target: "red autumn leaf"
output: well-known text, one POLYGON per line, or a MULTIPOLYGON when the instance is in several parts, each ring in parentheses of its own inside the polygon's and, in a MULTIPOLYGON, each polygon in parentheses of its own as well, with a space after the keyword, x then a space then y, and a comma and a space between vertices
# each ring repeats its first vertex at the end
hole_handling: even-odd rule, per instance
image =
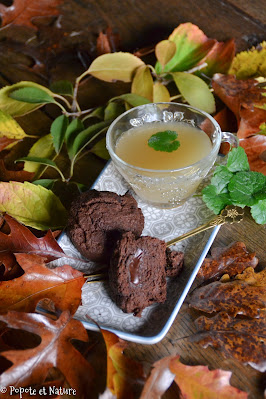
POLYGON ((234 39, 231 39, 226 42, 216 42, 214 45, 204 58, 200 61, 198 65, 205 63, 209 64, 205 68, 201 69, 200 72, 212 77, 214 73, 223 73, 221 74, 227 73, 231 65, 233 59, 235 55, 235 43, 234 39))
POLYGON ((12 5, 8 7, 0 3, 0 14, 2 21, 2 26, 10 24, 21 25, 36 29, 38 28, 31 22, 34 17, 43 17, 57 15, 60 13, 58 7, 62 2, 62 0, 14 0, 12 5))
POLYGON ((0 181, 8 182, 11 181, 20 181, 18 182, 30 181, 33 179, 34 175, 34 173, 28 172, 24 170, 18 170, 20 169, 14 170, 10 170, 6 168, 5 164, 3 159, 0 159, 0 181))
POLYGON ((104 338, 107 350, 107 381, 106 388, 113 394, 115 394, 117 399, 130 399, 135 397, 136 389, 138 389, 138 384, 142 381, 143 383, 144 373, 142 365, 125 355, 124 352, 128 345, 125 341, 120 340, 116 335, 106 330, 101 330, 102 334, 104 338))
POLYGON ((266 136, 260 135, 256 135, 245 139, 240 139, 240 146, 243 147, 247 155, 251 170, 254 171, 260 172, 266 175, 266 136))
POLYGON ((265 288, 263 287, 252 286, 245 282, 237 281, 238 280, 224 283, 217 281, 202 287, 195 289, 188 301, 191 307, 204 312, 209 313, 224 311, 233 316, 240 314, 255 318, 260 316, 262 313, 266 303, 265 288))
POLYGON ((195 322, 198 332, 190 338, 190 341, 199 343, 204 347, 211 345, 222 351, 225 357, 232 356, 245 364, 249 364, 253 367, 261 371, 266 371, 266 354, 264 342, 265 336, 265 321, 263 318, 257 319, 237 319, 231 318, 226 312, 222 312, 211 318, 203 316, 199 317, 195 322))
POLYGON ((57 309, 66 310, 74 314, 80 304, 81 298, 81 289, 85 281, 82 273, 68 265, 60 266, 53 269, 46 267, 43 258, 37 255, 31 254, 16 254, 16 258, 25 273, 21 276, 12 280, 0 282, 0 312, 3 313, 9 310, 14 310, 28 312, 34 312, 39 301, 47 298, 53 301, 57 309))
POLYGON ((0 386, 14 386, 25 387, 29 385, 41 384, 44 382, 50 368, 56 367, 62 372, 70 386, 77 391, 76 397, 81 398, 85 398, 85 392, 89 391, 94 373, 93 369, 77 349, 72 345, 71 340, 75 339, 88 342, 88 336, 86 331, 81 322, 71 318, 70 313, 66 311, 61 314, 59 319, 55 321, 42 315, 25 313, 10 312, 4 316, 0 316, 0 320, 4 321, 11 328, 25 330, 38 335, 41 337, 41 343, 36 347, 30 349, 5 351, 0 354, 13 363, 0 377, 0 386))
POLYGON ((97 56, 104 54, 118 51, 120 44, 120 38, 119 34, 115 34, 112 29, 111 27, 108 27, 105 32, 100 32, 98 36, 96 45, 97 51, 97 56))
POLYGON ((170 365, 170 371, 175 374, 175 381, 179 387, 184 398, 191 399, 195 399, 199 398, 204 399, 211 399, 215 398, 226 399, 247 399, 248 394, 230 385, 230 380, 232 373, 229 371, 219 370, 209 370, 207 366, 188 366, 181 363, 177 358, 172 358, 170 365))
POLYGON ((212 279, 217 279, 223 275, 223 274, 227 274, 231 277, 243 272, 242 271, 251 265, 254 269, 258 263, 258 259, 255 255, 255 253, 248 253, 246 246, 243 242, 234 242, 227 247, 221 248, 213 248, 211 252, 211 257, 205 259, 198 273, 198 277, 204 281, 212 279))
MULTIPOLYGON (((9 145, 18 141, 18 140, 5 137, 5 136, 1 137, 0 138, 0 152, 9 145)), ((1 9, 1 4, 0 7, 1 9)))
POLYGON ((10 228, 10 234, 5 234, 0 231, 0 253, 8 252, 15 253, 24 253, 41 255, 45 257, 49 261, 53 260, 56 258, 64 256, 64 252, 63 251, 55 239, 50 229, 44 237, 38 238, 26 227, 7 214, 4 217, 10 228))

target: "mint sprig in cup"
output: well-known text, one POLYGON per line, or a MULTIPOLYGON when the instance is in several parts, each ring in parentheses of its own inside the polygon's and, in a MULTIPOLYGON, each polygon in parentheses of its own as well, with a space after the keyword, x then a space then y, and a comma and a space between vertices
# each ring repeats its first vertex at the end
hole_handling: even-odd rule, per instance
MULTIPOLYGON (((138 196, 147 203, 162 208, 172 208, 181 205, 192 196, 201 182, 215 162, 223 138, 223 134, 217 122, 207 113, 188 105, 176 103, 149 103, 132 109, 119 116, 109 127, 106 138, 107 148, 116 167, 138 196)), ((225 141, 229 141, 232 146, 237 145, 237 140, 234 135, 227 133, 225 141)))

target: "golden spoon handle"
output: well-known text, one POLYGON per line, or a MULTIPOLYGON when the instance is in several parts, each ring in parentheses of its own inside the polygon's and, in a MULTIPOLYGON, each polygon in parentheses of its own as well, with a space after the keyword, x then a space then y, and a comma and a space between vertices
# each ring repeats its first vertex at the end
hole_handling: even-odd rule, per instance
POLYGON ((206 230, 225 223, 229 223, 231 224, 235 222, 240 222, 243 218, 244 211, 242 208, 235 206, 229 205, 218 215, 216 216, 206 223, 186 233, 167 242, 166 245, 169 246, 173 245, 181 241, 190 237, 206 230))

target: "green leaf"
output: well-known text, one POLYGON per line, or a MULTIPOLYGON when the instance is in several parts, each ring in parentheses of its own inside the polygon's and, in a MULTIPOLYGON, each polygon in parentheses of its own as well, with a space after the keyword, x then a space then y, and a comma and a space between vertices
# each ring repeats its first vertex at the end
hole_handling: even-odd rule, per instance
POLYGON ((0 109, 5 112, 15 117, 21 116, 40 108, 43 104, 32 104, 27 102, 17 101, 9 96, 15 91, 22 88, 36 88, 46 92, 51 96, 53 94, 50 90, 45 87, 33 82, 22 81, 13 85, 4 87, 0 89, 0 109))
POLYGON ((249 171, 250 172, 237 172, 231 179, 228 185, 228 189, 233 203, 238 204, 245 206, 251 206, 258 202, 254 195, 257 192, 261 192, 264 188, 264 193, 266 190, 266 177, 262 173, 249 171))
POLYGON ((228 194, 225 193, 223 194, 218 195, 216 188, 214 185, 209 185, 203 189, 202 192, 202 197, 204 202, 205 202, 209 209, 211 209, 215 214, 219 214, 220 212, 226 205, 231 204, 231 201, 228 194))
POLYGON ((59 81, 53 82, 50 86, 50 90, 55 93, 62 95, 66 95, 73 96, 73 86, 71 82, 66 80, 61 80, 59 81))
POLYGON ((111 53, 104 54, 96 58, 92 63, 89 68, 87 72, 88 73, 97 78, 109 82, 119 81, 130 82, 136 69, 136 68, 144 64, 142 60, 130 53, 124 52, 117 52, 111 53))
MULTIPOLYGON (((40 138, 31 148, 27 156, 31 158, 32 157, 41 157, 51 159, 55 156, 55 153, 51 133, 40 138)), ((24 166, 24 170, 25 170, 29 172, 35 173, 35 179, 39 178, 39 177, 43 172, 45 168, 39 164, 25 161, 24 166)))
POLYGON ((52 189, 54 184, 56 181, 56 179, 39 179, 34 181, 33 180, 32 184, 39 185, 48 189, 52 189))
POLYGON ((106 138, 104 137, 95 144, 90 150, 90 152, 91 152, 103 159, 108 160, 110 159, 110 157, 109 153, 106 148, 106 138))
POLYGON ((188 73, 182 72, 173 72, 172 75, 174 79, 176 85, 178 89, 182 95, 189 104, 206 112, 211 114, 211 113, 215 112, 215 102, 214 97, 209 88, 207 84, 200 78, 194 75, 188 73))
POLYGON ((160 41, 155 47, 155 54, 157 58, 163 69, 166 64, 172 59, 176 52, 176 45, 173 41, 167 40, 162 40, 164 41, 160 41))
POLYGON ((26 88, 22 88, 12 91, 9 95, 9 97, 17 101, 19 101, 33 104, 37 104, 54 103, 55 101, 53 97, 45 91, 41 89, 34 87, 24 87, 26 88))
POLYGON ((165 131, 159 132, 154 134, 150 137, 148 141, 148 145, 152 148, 157 151, 171 152, 176 150, 180 147, 180 143, 177 139, 178 134, 174 131, 168 130, 165 131))
POLYGON ((118 102, 109 102, 106 107, 104 111, 104 120, 113 120, 115 119, 125 111, 125 109, 124 105, 118 102))
POLYGON ((59 153, 62 147, 64 140, 67 128, 69 124, 68 118, 64 115, 60 115, 60 116, 56 118, 53 122, 51 126, 51 135, 53 139, 53 142, 55 150, 57 154, 59 153))
POLYGON ((153 99, 153 80, 150 69, 147 65, 141 65, 137 70, 133 79, 131 88, 131 92, 138 95, 148 99, 148 100, 152 101, 153 99))
POLYGON ((214 172, 213 176, 211 180, 211 184, 216 187, 217 194, 219 194, 225 191, 227 192, 227 186, 229 182, 233 175, 233 173, 229 171, 227 167, 222 165, 218 166, 217 166, 214 172))
POLYGON ((47 158, 37 157, 30 157, 29 156, 20 158, 15 162, 25 161, 39 164, 51 167, 57 170, 57 171, 60 175, 63 181, 65 180, 65 179, 61 171, 58 167, 54 161, 47 158))
POLYGON ((68 152, 69 152, 72 146, 73 142, 75 138, 80 132, 84 130, 84 125, 82 121, 80 119, 76 118, 71 121, 66 130, 65 137, 66 144, 68 152))
POLYGON ((24 131, 16 121, 10 115, 5 112, 0 110, 0 137, 4 137, 3 136, 7 137, 11 139, 15 139, 20 140, 26 137, 26 133, 24 131))
POLYGON ((67 212, 58 197, 51 191, 39 185, 35 185, 31 183, 27 182, 22 183, 18 182, 10 182, 8 183, 0 182, 0 212, 6 212, 22 223, 28 226, 41 230, 53 229, 51 230, 61 229, 65 227, 67 219, 67 212))
POLYGON ((150 101, 146 98, 133 93, 127 93, 119 96, 117 96, 111 99, 110 101, 115 101, 120 100, 124 101, 128 104, 133 107, 150 103, 150 101))
POLYGON ((104 121, 95 124, 80 132, 75 138, 73 142, 73 144, 69 150, 69 156, 71 160, 87 145, 94 139, 98 132, 109 125, 111 123, 108 121, 104 121))
POLYGON ((251 207, 251 214, 255 221, 259 224, 266 224, 266 199, 262 200, 261 200, 256 204, 252 206, 251 207))
POLYGON ((245 171, 249 171, 250 169, 248 159, 244 149, 242 147, 238 147, 236 148, 232 148, 228 155, 227 164, 227 168, 232 172, 245 171))

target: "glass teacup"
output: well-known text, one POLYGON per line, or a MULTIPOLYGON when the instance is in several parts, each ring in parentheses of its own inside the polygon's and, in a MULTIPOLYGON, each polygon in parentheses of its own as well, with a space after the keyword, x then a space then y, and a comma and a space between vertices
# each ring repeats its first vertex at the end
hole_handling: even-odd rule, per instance
POLYGON ((185 104, 173 103, 151 103, 133 108, 119 116, 109 127, 106 138, 106 145, 112 160, 121 174, 140 198, 151 205, 163 208, 172 208, 181 205, 194 194, 198 186, 214 164, 222 141, 227 141, 232 146, 237 146, 237 139, 233 134, 221 132, 220 127, 213 117, 205 112, 185 104), (170 152, 155 149, 151 147, 149 138, 159 132, 170 131, 178 133, 176 140, 180 140, 180 147, 170 152))

